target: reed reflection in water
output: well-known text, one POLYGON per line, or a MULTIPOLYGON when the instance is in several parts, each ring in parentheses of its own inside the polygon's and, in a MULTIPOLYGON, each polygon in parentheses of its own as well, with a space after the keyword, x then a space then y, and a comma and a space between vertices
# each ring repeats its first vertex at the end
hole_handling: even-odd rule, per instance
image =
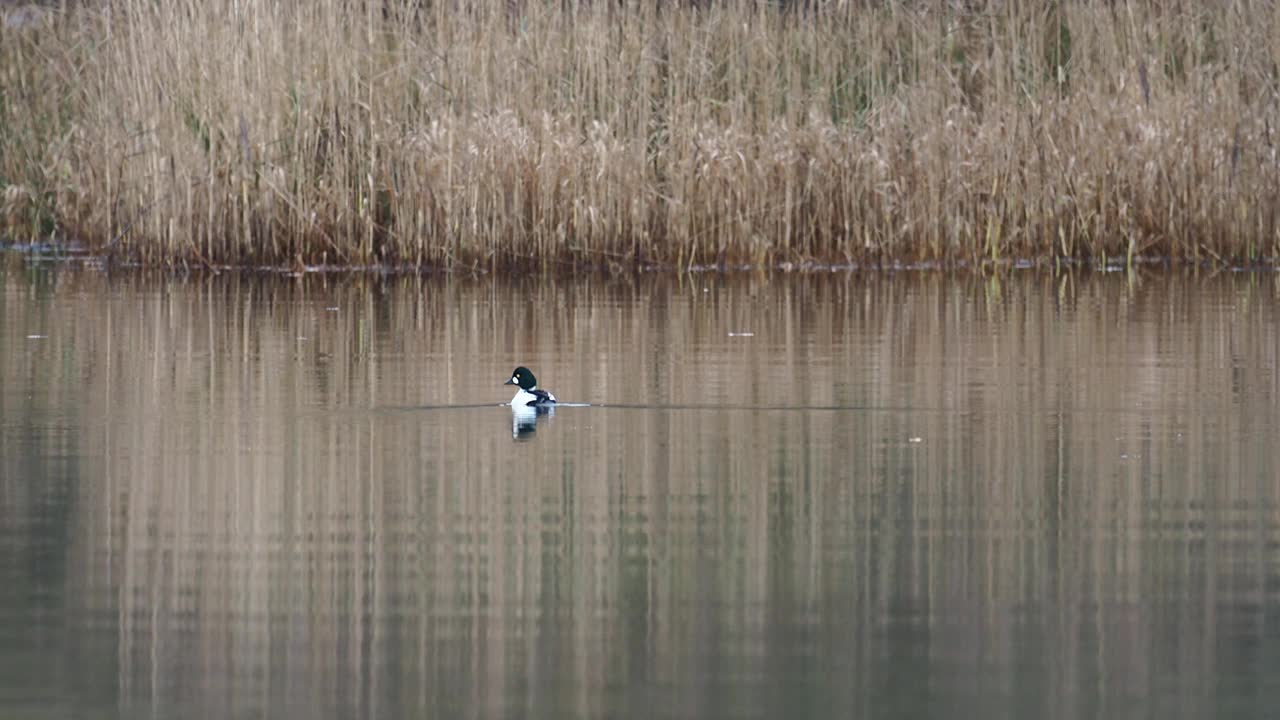
POLYGON ((505 282, 444 278, 209 277, 185 280, 8 262, 0 283, 0 715, 360 717, 1262 717, 1280 704, 1280 482, 1272 448, 1280 422, 1276 279, 1270 275, 1184 276, 874 274, 870 275, 593 278, 505 282), (596 404, 561 408, 516 435, 503 381, 523 363, 562 399, 596 404))

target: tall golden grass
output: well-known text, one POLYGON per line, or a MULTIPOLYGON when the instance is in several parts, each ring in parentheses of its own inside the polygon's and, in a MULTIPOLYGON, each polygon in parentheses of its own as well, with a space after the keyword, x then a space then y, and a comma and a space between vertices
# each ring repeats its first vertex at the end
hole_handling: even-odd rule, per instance
POLYGON ((0 232, 21 237, 54 235, 147 263, 313 264, 501 267, 516 264, 882 263, 1158 257, 1255 263, 1280 257, 1280 167, 1274 118, 1280 117, 1280 9, 1271 0, 1080 2, 606 2, 511 0, 395 1, 116 0, 65 7, 40 21, 0 29, 0 232))

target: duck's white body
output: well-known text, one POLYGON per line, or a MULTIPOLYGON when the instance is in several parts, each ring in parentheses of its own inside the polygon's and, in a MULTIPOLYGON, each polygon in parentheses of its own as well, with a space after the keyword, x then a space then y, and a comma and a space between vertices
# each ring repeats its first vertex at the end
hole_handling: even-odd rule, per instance
POLYGON ((535 407, 555 404, 557 401, 553 394, 535 388, 531 391, 520 388, 515 394, 510 403, 512 407, 535 407))

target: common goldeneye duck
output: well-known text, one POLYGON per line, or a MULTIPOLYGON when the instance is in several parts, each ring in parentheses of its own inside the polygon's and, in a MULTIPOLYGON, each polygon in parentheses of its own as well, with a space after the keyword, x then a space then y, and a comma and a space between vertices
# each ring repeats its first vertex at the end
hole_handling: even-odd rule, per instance
POLYGON ((503 385, 515 385, 519 388, 510 403, 512 407, 545 407, 553 405, 557 402, 553 394, 537 388, 537 382, 533 373, 525 367, 521 366, 514 370, 510 379, 506 381, 503 385))

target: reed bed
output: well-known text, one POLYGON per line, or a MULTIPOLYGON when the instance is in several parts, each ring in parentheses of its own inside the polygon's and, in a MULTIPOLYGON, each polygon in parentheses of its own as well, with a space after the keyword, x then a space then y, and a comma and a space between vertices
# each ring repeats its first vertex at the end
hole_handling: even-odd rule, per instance
POLYGON ((1080 2, 606 2, 510 0, 420 1, 115 0, 71 5, 0 29, 0 235, 78 241, 97 251, 150 264, 325 265, 501 268, 524 265, 882 264, 1156 257, 1188 261, 1269 262, 1280 256, 1280 172, 1275 123, 1280 92, 1280 13, 1274 0, 1080 2))

